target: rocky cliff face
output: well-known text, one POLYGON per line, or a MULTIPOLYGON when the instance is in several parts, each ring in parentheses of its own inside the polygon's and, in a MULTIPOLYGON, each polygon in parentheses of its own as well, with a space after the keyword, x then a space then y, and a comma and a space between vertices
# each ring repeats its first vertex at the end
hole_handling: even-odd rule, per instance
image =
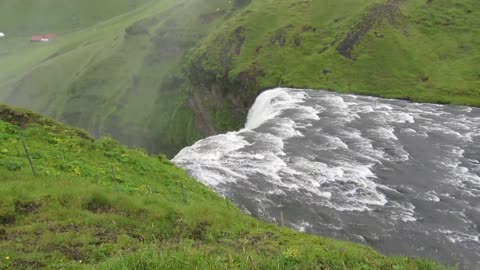
POLYGON ((257 77, 264 75, 260 72, 252 74, 248 72, 243 72, 232 78, 228 78, 229 67, 226 67, 223 75, 219 76, 213 72, 205 69, 199 62, 191 64, 187 74, 192 86, 192 95, 189 101, 191 107, 195 113, 196 127, 205 135, 209 135, 234 129, 242 128, 247 116, 248 110, 253 103, 257 95, 260 90, 257 83, 257 77))

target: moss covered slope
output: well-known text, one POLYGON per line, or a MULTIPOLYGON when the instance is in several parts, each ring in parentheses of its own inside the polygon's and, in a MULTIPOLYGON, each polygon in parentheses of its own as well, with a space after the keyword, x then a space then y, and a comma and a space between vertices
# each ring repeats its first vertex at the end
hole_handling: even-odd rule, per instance
POLYGON ((255 269, 443 269, 441 267, 425 260, 396 257, 385 257, 365 246, 302 234, 259 221, 243 214, 231 204, 188 176, 162 156, 149 156, 141 149, 129 149, 108 138, 93 141, 85 133, 23 110, 16 110, 2 105, 0 114, 0 269, 255 269), (21 135, 26 142, 37 176, 33 176, 21 142, 21 135))

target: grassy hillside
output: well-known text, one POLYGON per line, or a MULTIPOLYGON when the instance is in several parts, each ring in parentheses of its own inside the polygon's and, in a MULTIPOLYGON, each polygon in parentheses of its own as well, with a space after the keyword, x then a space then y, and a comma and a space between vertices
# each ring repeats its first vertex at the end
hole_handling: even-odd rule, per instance
MULTIPOLYGON (((218 85, 227 92, 234 93, 234 98, 228 99, 237 104, 250 103, 259 90, 276 86, 289 86, 301 88, 328 89, 335 91, 404 99, 423 102, 446 103, 480 106, 480 29, 472 25, 480 25, 480 2, 473 0, 448 1, 444 0, 388 0, 294 1, 266 1, 254 1, 239 14, 200 42, 189 55, 186 66, 190 67, 188 75, 196 89, 199 84, 205 93, 211 91, 212 85, 218 85), (241 102, 234 102, 239 96, 241 102)), ((223 105, 220 110, 229 108, 223 105)))
POLYGON ((66 127, 58 123, 27 111, 14 109, 1 105, 0 113, 0 269, 240 269, 444 269, 439 265, 419 259, 383 256, 365 246, 302 234, 256 220, 243 214, 231 204, 188 176, 162 156, 150 156, 140 149, 129 149, 106 137, 94 141, 83 131, 66 127), (29 151, 37 176, 33 176, 21 142, 22 136, 29 151))
POLYGON ((63 33, 78 29, 84 28, 122 14, 142 5, 152 0, 118 0, 114 2, 110 1, 101 1, 89 0, 70 2, 59 0, 47 0, 35 1, 23 0, 19 1, 15 0, 3 0, 0 4, 0 24, 3 32, 9 33, 9 36, 20 36, 25 33, 30 34, 41 34, 45 31, 63 33))
POLYGON ((15 105, 26 107, 88 130, 95 136, 111 134, 125 144, 146 147, 151 152, 163 151, 170 154, 202 137, 242 126, 249 108, 261 90, 278 86, 288 86, 321 89, 419 101, 480 106, 480 30, 474 25, 480 25, 480 2, 475 0, 341 0, 332 2, 327 0, 238 0, 234 1, 204 0, 83 1, 67 5, 58 0, 17 1, 9 0, 0 3, 0 26, 8 37, 0 40, 0 100, 15 105), (32 44, 28 42, 31 33, 58 32, 59 38, 49 44, 32 44))
MULTIPOLYGON (((161 149, 170 153, 182 146, 200 138, 200 133, 193 126, 193 116, 186 103, 187 95, 181 86, 180 76, 182 55, 191 47, 218 22, 214 19, 224 16, 223 12, 216 13, 217 8, 226 8, 232 6, 228 2, 219 0, 211 1, 202 0, 190 1, 165 0, 161 1, 137 1, 135 7, 101 22, 92 22, 79 30, 69 17, 61 17, 51 24, 60 24, 64 27, 70 27, 71 31, 64 29, 56 40, 48 44, 32 43, 28 42, 30 36, 26 34, 10 37, 9 32, 5 31, 8 37, 0 41, 0 91, 0 99, 9 103, 30 108, 61 120, 87 129, 96 136, 108 133, 131 145, 143 145, 154 151, 161 149), (185 14, 197 14, 194 16, 185 16, 185 14)), ((112 6, 121 10, 123 6, 114 1, 105 1, 105 7, 112 6)), ((16 4, 15 9, 8 6, 2 12, 19 13, 16 4)), ((86 11, 82 16, 93 20, 99 17, 86 11)), ((72 7, 79 9, 95 5, 82 2, 81 7, 72 7)), ((43 32, 51 31, 49 27, 43 27, 43 32)), ((42 13, 46 18, 49 14, 42 13)))

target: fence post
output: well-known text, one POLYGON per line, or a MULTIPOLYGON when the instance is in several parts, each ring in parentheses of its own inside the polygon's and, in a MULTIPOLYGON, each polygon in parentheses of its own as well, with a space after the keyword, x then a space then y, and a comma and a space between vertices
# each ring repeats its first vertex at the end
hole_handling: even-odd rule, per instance
POLYGON ((230 210, 230 205, 229 200, 227 196, 225 196, 226 206, 227 204, 227 209, 230 210))
POLYGON ((147 193, 147 197, 151 194, 153 193, 152 189, 150 185, 147 185, 146 188, 147 193))
POLYGON ((284 216, 283 211, 282 209, 280 213, 281 221, 281 227, 284 227, 284 216))
POLYGON ((34 176, 37 176, 37 174, 34 167, 31 157, 25 142, 22 131, 20 131, 20 139, 25 152, 27 158, 31 168, 32 172, 34 176))

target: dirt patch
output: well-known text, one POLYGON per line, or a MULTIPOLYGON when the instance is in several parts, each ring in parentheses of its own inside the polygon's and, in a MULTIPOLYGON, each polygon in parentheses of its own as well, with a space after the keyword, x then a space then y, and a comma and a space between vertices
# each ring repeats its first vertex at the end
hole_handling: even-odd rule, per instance
POLYGON ((211 224, 209 222, 203 221, 199 223, 198 223, 191 232, 189 236, 189 238, 193 239, 194 240, 204 240, 206 231, 211 224))
POLYGON ((91 212, 96 213, 103 213, 114 212, 114 208, 112 206, 104 204, 100 204, 92 201, 90 202, 89 202, 85 205, 85 209, 91 212))
POLYGON ((302 31, 303 33, 310 32, 316 32, 317 30, 317 28, 311 25, 305 25, 302 27, 302 31))
POLYGON ((302 1, 295 1, 289 5, 289 8, 293 8, 297 7, 304 8, 309 7, 311 3, 311 0, 306 0, 302 1))
POLYGON ((86 254, 84 254, 81 250, 82 244, 78 243, 73 243, 75 244, 67 245, 53 245, 48 248, 48 251, 54 251, 62 253, 65 257, 71 260, 87 262, 92 259, 86 254))
POLYGON ((296 46, 300 46, 302 43, 302 41, 299 35, 296 35, 294 38, 294 42, 296 46))
POLYGON ((0 213, 0 225, 9 225, 15 223, 16 220, 16 216, 12 213, 0 213))
POLYGON ((425 82, 429 81, 429 77, 427 76, 421 76, 420 79, 421 82, 425 82))
POLYGON ((104 244, 105 243, 113 242, 116 241, 118 235, 117 233, 119 232, 109 230, 106 228, 100 225, 97 225, 95 231, 95 241, 93 244, 96 246, 100 246, 104 244))
POLYGON ((131 237, 141 242, 146 242, 147 239, 142 235, 138 233, 134 232, 128 232, 127 234, 131 237))
POLYGON ((13 261, 13 265, 15 269, 38 269, 46 266, 45 265, 45 264, 41 262, 36 260, 21 259, 17 259, 13 261))
POLYGON ((66 226, 61 227, 57 226, 50 227, 47 229, 51 232, 57 233, 74 232, 80 232, 81 229, 79 225, 75 224, 71 224, 66 226))
POLYGON ((219 10, 221 11, 217 11, 201 15, 200 16, 199 18, 202 24, 207 24, 219 18, 224 16, 226 13, 226 11, 224 10, 219 10))
POLYGON ((381 24, 386 19, 390 24, 395 25, 399 17, 401 16, 400 5, 404 0, 388 0, 382 4, 376 4, 371 7, 366 15, 361 18, 359 22, 356 23, 352 30, 348 32, 346 36, 337 48, 338 52, 345 57, 350 59, 355 60, 352 56, 352 52, 355 47, 362 39, 367 33, 377 25, 381 24))
POLYGON ((262 241, 262 237, 261 237, 257 235, 253 236, 249 236, 247 239, 249 240, 249 244, 251 245, 255 245, 260 242, 262 241))
POLYGON ((332 73, 332 71, 327 69, 325 69, 321 72, 325 75, 329 75, 328 74, 332 73))
POLYGON ((0 228, 0 240, 5 240, 6 238, 7 233, 5 228, 0 228))
POLYGON ((43 205, 39 202, 32 201, 26 202, 21 202, 23 201, 16 200, 14 203, 15 212, 22 215, 36 213, 42 206, 43 205))
POLYGON ((91 200, 93 201, 90 201, 84 205, 84 209, 93 213, 98 214, 110 213, 119 215, 124 216, 129 216, 129 213, 120 209, 119 209, 108 203, 95 201, 96 200, 91 200))
POLYGON ((286 43, 286 33, 282 28, 281 30, 277 30, 274 36, 271 40, 271 44, 273 45, 277 44, 281 47, 284 47, 286 43))

